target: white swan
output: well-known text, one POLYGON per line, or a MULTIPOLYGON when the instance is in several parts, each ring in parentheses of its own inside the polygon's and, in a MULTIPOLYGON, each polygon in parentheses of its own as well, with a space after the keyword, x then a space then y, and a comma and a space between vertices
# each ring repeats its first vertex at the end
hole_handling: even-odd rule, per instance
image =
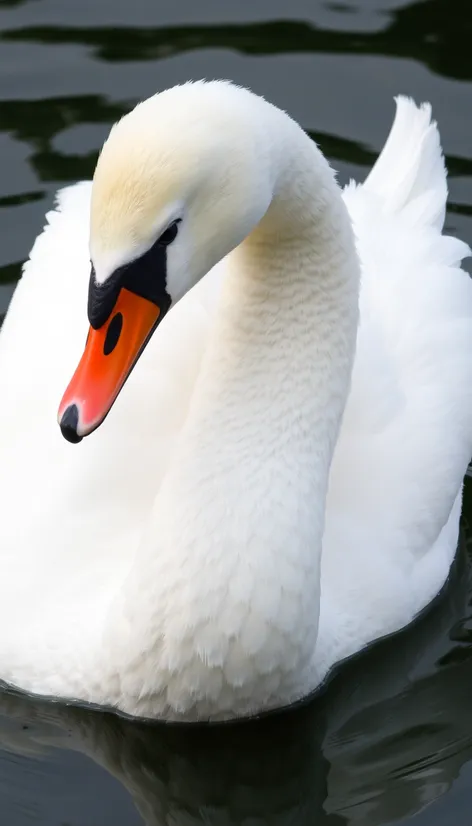
POLYGON ((99 159, 94 181, 64 191, 32 251, 0 335, 0 500, 2 504, 0 563, 0 678, 29 691, 108 704, 133 714, 183 720, 231 718, 287 704, 315 689, 332 665, 374 639, 405 626, 441 589, 455 553, 463 476, 472 451, 472 284, 459 263, 470 251, 464 243, 441 235, 447 190, 438 134, 428 108, 400 98, 392 134, 366 183, 340 191, 325 159, 304 132, 284 113, 245 90, 221 81, 180 86, 145 101, 114 127, 99 159), (91 196, 90 252, 94 266, 88 313, 96 327, 59 411, 68 438, 85 435, 101 422, 145 336, 171 299, 174 304, 224 256, 228 257, 171 310, 149 343, 103 427, 76 447, 63 440, 55 419, 57 406, 83 348, 86 331, 91 196), (363 274, 358 329, 358 270, 363 274), (123 315, 121 336, 114 315, 123 315))

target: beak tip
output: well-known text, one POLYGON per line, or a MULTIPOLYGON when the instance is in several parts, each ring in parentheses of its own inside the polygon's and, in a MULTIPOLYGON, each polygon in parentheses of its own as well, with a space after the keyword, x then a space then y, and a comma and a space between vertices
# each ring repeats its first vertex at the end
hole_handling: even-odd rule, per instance
POLYGON ((67 407, 62 416, 59 423, 62 434, 65 439, 71 443, 75 444, 80 442, 83 437, 78 432, 79 409, 75 403, 67 407))

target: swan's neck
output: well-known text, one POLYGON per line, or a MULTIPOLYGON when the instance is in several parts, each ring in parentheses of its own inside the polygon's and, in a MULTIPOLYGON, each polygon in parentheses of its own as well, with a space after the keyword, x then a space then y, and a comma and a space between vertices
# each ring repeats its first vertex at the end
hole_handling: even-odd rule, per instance
POLYGON ((250 703, 265 703, 254 684, 258 667, 274 682, 286 680, 285 694, 297 693, 289 679, 307 667, 316 642, 319 602, 319 576, 326 493, 331 459, 348 390, 357 326, 358 267, 349 219, 330 168, 304 133, 296 131, 292 156, 284 154, 271 206, 259 226, 228 258, 229 269, 190 411, 172 467, 157 499, 151 524, 127 588, 127 603, 141 643, 145 636, 160 673, 165 673, 165 701, 190 707, 203 680, 205 698, 197 713, 204 713, 212 686, 224 679, 250 703))
POLYGON ((297 128, 291 138, 292 157, 277 157, 278 173, 273 200, 265 217, 247 239, 229 255, 227 275, 205 359, 174 468, 169 476, 165 499, 170 496, 179 526, 186 523, 193 553, 207 559, 212 542, 209 532, 214 529, 216 546, 238 556, 257 552, 262 533, 272 532, 265 552, 279 561, 275 547, 300 545, 309 551, 310 562, 316 566, 320 554, 326 491, 331 460, 348 391, 357 328, 358 266, 350 222, 345 205, 328 164, 308 138, 297 128))

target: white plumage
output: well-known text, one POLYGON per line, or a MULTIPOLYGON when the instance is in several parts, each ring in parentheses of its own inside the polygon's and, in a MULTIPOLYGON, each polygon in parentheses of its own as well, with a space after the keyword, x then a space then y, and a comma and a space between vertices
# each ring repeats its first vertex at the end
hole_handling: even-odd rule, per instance
MULTIPOLYGON (((229 254, 173 308, 157 330, 103 426, 77 447, 63 441, 56 420, 56 408, 85 342, 91 184, 82 183, 62 191, 24 269, 0 335, 0 493, 2 504, 0 555, 0 677, 28 691, 111 704, 133 714, 182 719, 233 717, 288 703, 316 688, 332 665, 370 641, 405 625, 441 590, 456 550, 462 481, 472 450, 472 283, 459 264, 470 251, 463 242, 442 235, 447 189, 438 133, 429 108, 400 97, 394 126, 379 160, 363 185, 350 184, 341 195, 320 152, 288 117, 246 91, 223 83, 185 85, 148 100, 111 132, 109 156, 135 134, 137 153, 148 122, 147 152, 158 121, 166 143, 180 153, 196 151, 202 176, 206 134, 217 171, 229 169, 226 180, 216 174, 203 202, 188 206, 187 223, 200 231, 184 235, 169 260, 169 285, 180 295, 204 273, 187 273, 182 263, 211 256, 236 224, 224 252, 229 254), (352 221, 361 271, 360 320, 349 396, 349 378, 356 334, 358 263, 344 204, 352 221), (232 200, 231 175, 243 182, 232 200), (271 208, 260 206, 269 189, 271 208)), ((114 215, 100 213, 97 259, 107 260, 129 202, 124 189, 114 215)), ((171 155, 145 178, 154 187, 158 176, 176 175, 171 155)), ((187 156, 181 170, 184 199, 187 171, 195 165, 187 156)), ((125 177, 136 172, 132 157, 125 177)))

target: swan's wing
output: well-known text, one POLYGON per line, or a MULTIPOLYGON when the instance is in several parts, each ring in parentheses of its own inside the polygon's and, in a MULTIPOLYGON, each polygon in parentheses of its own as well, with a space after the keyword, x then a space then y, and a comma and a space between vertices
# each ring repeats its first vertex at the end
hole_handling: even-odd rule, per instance
MULTIPOLYGON (((89 271, 88 234, 91 183, 84 182, 58 192, 56 208, 46 214, 46 225, 35 242, 11 301, 0 335, 0 388, 2 399, 7 398, 7 403, 0 406, 0 421, 2 426, 21 415, 23 403, 31 404, 35 399, 40 405, 54 375, 61 373, 66 378, 69 361, 81 353, 87 329, 86 306, 89 271)), ((34 417, 30 408, 29 427, 35 428, 34 417)))
POLYGON ((362 637, 361 624, 368 633, 383 623, 386 634, 402 616, 407 620, 440 589, 455 550, 460 487, 472 450, 472 282, 459 263, 471 251, 462 241, 441 235, 447 194, 446 176, 436 124, 430 121, 430 106, 417 107, 411 100, 399 98, 394 125, 381 156, 363 185, 349 184, 344 197, 354 224, 362 266, 360 306, 361 318, 351 392, 331 473, 323 564, 325 594, 338 590, 336 601, 344 600, 345 623, 359 617, 359 627, 350 628, 355 641, 362 637))
POLYGON ((56 208, 47 215, 47 225, 36 241, 13 298, 0 335, 0 489, 2 542, 0 552, 0 616, 19 627, 35 612, 35 599, 44 625, 48 622, 46 606, 51 605, 51 623, 56 623, 62 607, 64 628, 68 629, 67 614, 80 604, 76 594, 81 590, 89 596, 91 632, 98 625, 91 606, 106 607, 106 593, 118 582, 134 551, 187 409, 205 345, 208 325, 220 278, 216 269, 172 309, 157 330, 103 427, 78 445, 69 445, 62 437, 56 420, 59 402, 83 349, 88 327, 86 308, 90 267, 88 245, 91 184, 86 181, 61 192, 56 208), (25 566, 30 570, 27 578, 21 576, 25 566), (32 595, 31 581, 37 584, 32 595))

